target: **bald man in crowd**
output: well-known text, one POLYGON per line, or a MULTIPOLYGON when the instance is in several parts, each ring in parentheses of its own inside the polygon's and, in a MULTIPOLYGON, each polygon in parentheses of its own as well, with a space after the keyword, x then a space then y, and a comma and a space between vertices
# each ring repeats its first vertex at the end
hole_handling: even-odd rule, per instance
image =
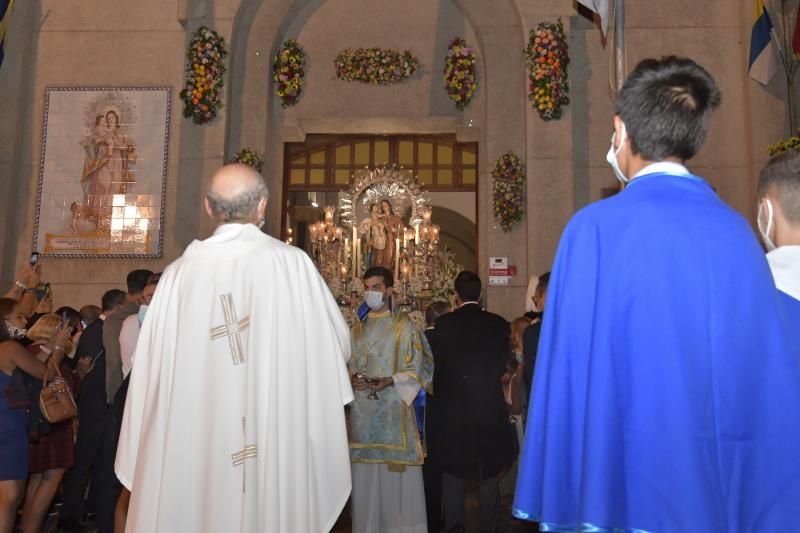
POLYGON ((135 354, 116 462, 116 475, 132 493, 126 532, 226 531, 257 532, 319 532, 331 530, 352 489, 343 405, 354 399, 346 366, 350 353, 349 330, 330 292, 305 252, 261 232, 269 193, 261 176, 249 167, 237 164, 223 167, 213 176, 205 200, 205 211, 219 225, 211 238, 191 243, 181 257, 165 269, 142 324, 135 354))

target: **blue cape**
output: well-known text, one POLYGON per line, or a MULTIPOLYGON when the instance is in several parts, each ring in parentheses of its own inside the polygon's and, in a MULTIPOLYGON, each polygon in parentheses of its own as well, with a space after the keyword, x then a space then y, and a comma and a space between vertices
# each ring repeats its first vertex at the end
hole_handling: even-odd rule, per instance
POLYGON ((763 532, 795 531, 800 505, 800 352, 788 339, 788 325, 764 255, 747 222, 724 204, 702 178, 652 173, 635 179, 622 193, 581 210, 568 224, 560 243, 549 287, 514 505, 514 516, 539 521, 542 531, 763 532))

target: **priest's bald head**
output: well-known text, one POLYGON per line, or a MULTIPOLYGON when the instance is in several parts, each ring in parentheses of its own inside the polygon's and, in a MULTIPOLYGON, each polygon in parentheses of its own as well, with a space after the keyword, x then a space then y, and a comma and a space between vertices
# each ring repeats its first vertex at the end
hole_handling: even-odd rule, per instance
POLYGON ((219 169, 212 178, 207 190, 205 202, 206 210, 210 217, 220 224, 231 223, 252 223, 262 227, 269 193, 265 183, 261 175, 249 166, 242 164, 228 164, 219 169))

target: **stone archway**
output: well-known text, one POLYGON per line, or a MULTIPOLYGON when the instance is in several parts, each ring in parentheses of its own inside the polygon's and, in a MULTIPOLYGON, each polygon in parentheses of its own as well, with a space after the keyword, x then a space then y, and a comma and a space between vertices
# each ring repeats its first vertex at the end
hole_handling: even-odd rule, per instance
MULTIPOLYGON (((421 126, 428 133, 457 133, 460 140, 478 142, 480 163, 478 196, 477 271, 486 279, 489 255, 506 255, 520 267, 520 277, 526 278, 527 241, 525 230, 507 236, 491 222, 492 204, 489 172, 494 159, 511 149, 525 159, 526 141, 524 35, 520 11, 515 0, 503 0, 489 4, 483 0, 411 0, 412 6, 384 0, 376 2, 345 2, 341 0, 285 0, 281 1, 243 0, 236 17, 229 92, 230 122, 226 135, 226 153, 230 155, 246 145, 265 153, 265 170, 273 192, 273 206, 284 202, 282 186, 283 142, 303 142, 306 133, 411 133, 421 126), (413 50, 429 68, 403 84, 384 87, 359 86, 333 80, 332 58, 339 49, 362 46, 379 46, 413 50), (476 46, 479 59, 479 90, 473 103, 463 112, 458 112, 447 99, 441 84, 441 67, 448 39, 459 33, 476 46), (307 86, 297 106, 283 111, 274 99, 270 83, 271 58, 285 37, 298 38, 308 53, 307 86), (443 38, 434 38, 438 30, 443 38)), ((273 209, 267 226, 273 234, 280 228, 280 209, 273 209)), ((487 299, 501 304, 504 295, 490 287, 487 299)))

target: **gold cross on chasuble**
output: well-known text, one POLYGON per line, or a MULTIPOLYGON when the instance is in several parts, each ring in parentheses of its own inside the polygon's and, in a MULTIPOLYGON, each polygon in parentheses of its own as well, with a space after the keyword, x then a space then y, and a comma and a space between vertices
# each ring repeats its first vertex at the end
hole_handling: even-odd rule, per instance
MULTIPOLYGON (((242 466, 247 459, 255 459, 257 456, 257 445, 254 444, 250 445, 245 445, 241 451, 231 454, 232 462, 234 468, 240 466, 242 466)), ((246 488, 244 471, 243 470, 242 479, 242 490, 244 494, 246 488)), ((242 417, 242 422, 243 436, 245 432, 245 424, 246 418, 242 417)))
POLYGON ((250 324, 250 317, 248 316, 241 319, 237 318, 236 310, 233 302, 232 296, 230 293, 220 296, 222 305, 224 318, 225 323, 210 330, 211 340, 215 340, 227 336, 234 366, 244 362, 244 350, 241 337, 241 333, 248 329, 250 324))

